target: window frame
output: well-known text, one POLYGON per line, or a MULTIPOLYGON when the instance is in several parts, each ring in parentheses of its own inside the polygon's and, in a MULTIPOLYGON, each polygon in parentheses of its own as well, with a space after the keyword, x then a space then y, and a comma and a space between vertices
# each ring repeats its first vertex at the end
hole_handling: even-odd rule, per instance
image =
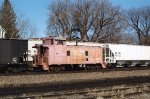
POLYGON ((88 56, 89 55, 88 51, 85 51, 85 56, 88 56))
POLYGON ((70 56, 70 51, 67 51, 67 56, 70 56))

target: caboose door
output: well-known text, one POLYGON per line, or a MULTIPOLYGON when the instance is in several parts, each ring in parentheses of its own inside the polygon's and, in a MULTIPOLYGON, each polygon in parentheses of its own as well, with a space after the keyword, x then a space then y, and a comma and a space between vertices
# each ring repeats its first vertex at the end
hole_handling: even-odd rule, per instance
POLYGON ((44 47, 44 51, 43 62, 44 64, 48 65, 48 48, 46 47, 44 47))
POLYGON ((40 50, 41 58, 41 65, 43 66, 43 70, 49 70, 48 63, 48 47, 40 46, 40 50))

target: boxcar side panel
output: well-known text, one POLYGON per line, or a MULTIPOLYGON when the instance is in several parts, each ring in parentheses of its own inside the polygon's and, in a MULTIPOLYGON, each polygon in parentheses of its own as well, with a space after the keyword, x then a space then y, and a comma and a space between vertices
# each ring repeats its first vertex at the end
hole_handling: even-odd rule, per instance
POLYGON ((2 39, 1 41, 0 39, 0 46, 1 44, 0 51, 0 64, 14 64, 19 63, 20 59, 21 56, 26 52, 28 48, 27 44, 27 40, 6 40, 2 39))
POLYGON ((0 47, 1 45, 0 50, 0 64, 6 64, 10 63, 11 59, 10 57, 11 53, 10 51, 11 47, 11 43, 7 40, 0 40, 0 47))

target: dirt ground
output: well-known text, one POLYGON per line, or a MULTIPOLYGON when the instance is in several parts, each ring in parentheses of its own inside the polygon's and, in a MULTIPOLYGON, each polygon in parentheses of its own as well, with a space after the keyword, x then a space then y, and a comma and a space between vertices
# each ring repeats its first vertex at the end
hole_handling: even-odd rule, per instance
POLYGON ((137 70, 121 71, 115 71, 111 70, 113 71, 106 71, 98 72, 100 71, 94 72, 88 72, 72 73, 65 73, 49 74, 43 74, 39 75, 38 73, 35 75, 17 75, 4 76, 6 75, 0 76, 0 88, 8 86, 18 86, 31 85, 31 84, 35 85, 43 83, 49 83, 47 84, 58 83, 65 83, 86 81, 100 80, 107 79, 114 79, 128 77, 141 77, 150 76, 150 70, 137 70))

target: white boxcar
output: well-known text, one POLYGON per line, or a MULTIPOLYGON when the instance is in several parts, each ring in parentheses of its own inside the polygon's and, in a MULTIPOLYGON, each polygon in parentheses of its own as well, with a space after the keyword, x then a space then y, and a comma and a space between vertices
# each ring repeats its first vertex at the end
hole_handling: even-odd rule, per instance
POLYGON ((3 29, 1 25, 0 26, 0 38, 5 38, 6 31, 3 29))
POLYGON ((130 63, 130 64, 135 66, 135 65, 139 64, 146 65, 147 63, 147 66, 150 62, 150 46, 144 46, 136 45, 120 44, 105 44, 103 45, 104 51, 104 60, 107 64, 110 63, 117 63, 121 65, 126 65, 130 63))
POLYGON ((42 44, 42 39, 38 38, 32 38, 28 40, 28 61, 30 62, 34 61, 33 60, 32 56, 36 54, 37 54, 37 50, 35 48, 31 48, 36 45, 34 44, 42 44))

